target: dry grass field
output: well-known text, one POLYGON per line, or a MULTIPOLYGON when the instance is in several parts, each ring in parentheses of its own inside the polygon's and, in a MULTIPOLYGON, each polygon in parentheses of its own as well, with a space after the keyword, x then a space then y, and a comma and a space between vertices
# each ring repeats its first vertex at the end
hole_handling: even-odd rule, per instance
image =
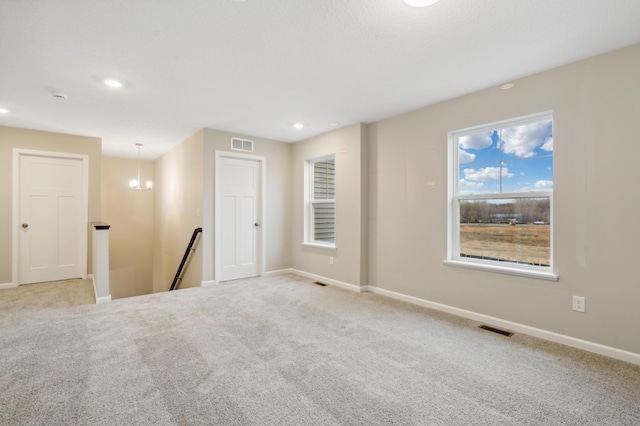
POLYGON ((550 225, 534 225, 530 224, 513 226, 506 224, 460 224, 460 237, 461 255, 485 257, 515 262, 521 262, 542 265, 550 265, 550 225))

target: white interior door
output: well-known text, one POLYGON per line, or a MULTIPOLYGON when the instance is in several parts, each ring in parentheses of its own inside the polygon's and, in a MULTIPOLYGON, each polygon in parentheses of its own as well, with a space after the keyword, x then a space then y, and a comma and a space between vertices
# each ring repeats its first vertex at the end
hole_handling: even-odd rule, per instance
POLYGON ((220 273, 221 281, 258 276, 258 235, 260 231, 259 215, 260 207, 260 163, 256 161, 231 158, 221 158, 218 166, 220 168, 218 189, 219 193, 221 219, 219 231, 221 235, 219 256, 221 269, 220 273))
POLYGON ((83 186, 84 175, 82 159, 27 155, 20 155, 19 166, 19 284, 52 281, 83 277, 86 273, 86 225, 84 218, 84 205, 83 186))

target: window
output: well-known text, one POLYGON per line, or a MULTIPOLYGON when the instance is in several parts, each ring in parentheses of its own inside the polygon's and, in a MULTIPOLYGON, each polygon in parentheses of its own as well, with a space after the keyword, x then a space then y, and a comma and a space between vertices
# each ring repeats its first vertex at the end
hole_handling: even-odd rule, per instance
POLYGON ((335 205, 335 193, 336 189, 335 170, 335 156, 332 155, 324 157, 306 161, 307 178, 306 201, 307 213, 305 242, 330 247, 335 247, 335 226, 336 222, 335 205))
POLYGON ((545 113, 472 128, 449 132, 450 177, 449 194, 449 237, 448 262, 455 265, 553 279, 558 279, 552 272, 552 232, 553 150, 552 113, 545 113))

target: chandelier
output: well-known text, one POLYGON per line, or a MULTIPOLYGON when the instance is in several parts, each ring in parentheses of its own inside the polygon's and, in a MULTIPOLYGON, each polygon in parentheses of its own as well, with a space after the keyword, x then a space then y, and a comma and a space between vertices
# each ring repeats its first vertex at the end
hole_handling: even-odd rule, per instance
POLYGON ((141 186, 141 184, 140 151, 142 144, 136 143, 137 148, 138 146, 138 162, 137 175, 137 179, 132 179, 128 182, 131 189, 140 191, 143 190, 151 190, 153 185, 152 180, 147 180, 144 187, 141 186))

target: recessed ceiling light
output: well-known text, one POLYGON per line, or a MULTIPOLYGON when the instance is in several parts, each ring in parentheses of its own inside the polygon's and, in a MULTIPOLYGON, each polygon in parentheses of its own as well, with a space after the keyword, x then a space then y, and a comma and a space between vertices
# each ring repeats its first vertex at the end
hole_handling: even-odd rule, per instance
POLYGON ((107 85, 114 88, 118 88, 122 87, 122 83, 119 81, 112 79, 107 79, 103 82, 107 85))
POLYGON ((500 89, 504 90, 508 90, 516 86, 515 85, 514 83, 507 83, 500 86, 500 89))
POLYGON ((404 0, 405 3, 411 6, 416 7, 424 7, 432 5, 438 2, 440 0, 404 0))
POLYGON ((338 125, 338 123, 336 122, 332 122, 328 124, 331 127, 337 127, 338 125))
POLYGON ((297 123, 293 124, 293 126, 295 129, 300 129, 304 128, 304 124, 300 123, 297 123))
POLYGON ((8 114, 9 112, 10 111, 4 108, 0 108, 0 114, 8 114))

